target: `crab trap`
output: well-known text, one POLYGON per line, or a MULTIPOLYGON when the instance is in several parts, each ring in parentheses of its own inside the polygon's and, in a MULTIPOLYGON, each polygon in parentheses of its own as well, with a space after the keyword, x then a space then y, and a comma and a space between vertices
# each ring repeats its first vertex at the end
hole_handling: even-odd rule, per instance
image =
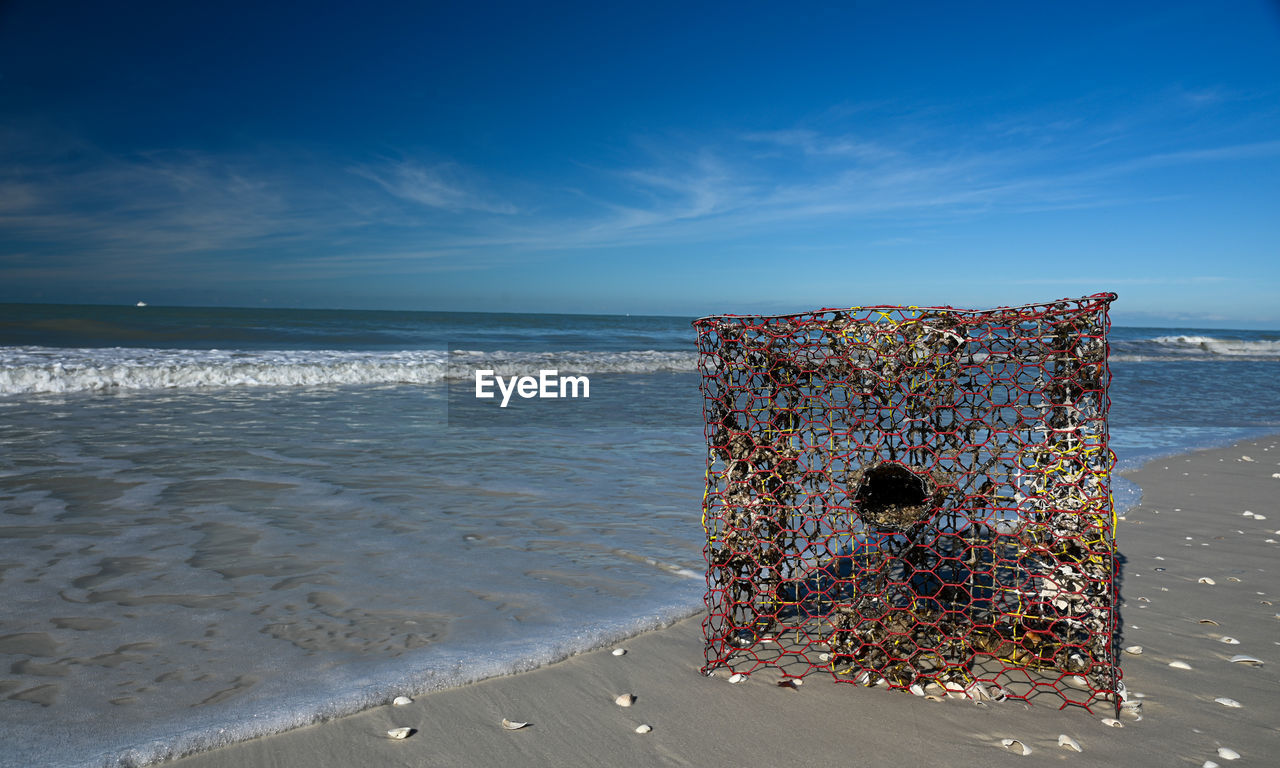
POLYGON ((775 667, 785 681, 823 670, 839 681, 978 699, 1059 697, 1063 705, 1118 707, 1123 690, 1116 646, 1115 520, 1109 483, 1115 457, 1108 445, 1108 309, 1114 293, 995 310, 876 306, 778 316, 714 316, 696 320, 708 454, 703 515, 707 572, 704 673, 723 666, 744 675, 775 667))

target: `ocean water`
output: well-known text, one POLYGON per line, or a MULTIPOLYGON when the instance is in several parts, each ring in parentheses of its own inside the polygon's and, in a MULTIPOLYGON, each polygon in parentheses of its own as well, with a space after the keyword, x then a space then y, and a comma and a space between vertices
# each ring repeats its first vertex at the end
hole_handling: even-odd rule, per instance
MULTIPOLYGON (((694 337, 689 318, 438 313, 0 305, 0 766, 132 766, 353 712, 388 700, 536 666, 695 613, 704 591, 700 510, 704 448, 694 337), (477 400, 472 375, 480 367, 505 375, 548 369, 590 377, 589 398, 477 400)), ((1280 332, 1121 328, 1112 330, 1112 444, 1124 469, 1156 456, 1280 429, 1280 332)), ((1118 479, 1118 503, 1132 503, 1139 491, 1118 479)))

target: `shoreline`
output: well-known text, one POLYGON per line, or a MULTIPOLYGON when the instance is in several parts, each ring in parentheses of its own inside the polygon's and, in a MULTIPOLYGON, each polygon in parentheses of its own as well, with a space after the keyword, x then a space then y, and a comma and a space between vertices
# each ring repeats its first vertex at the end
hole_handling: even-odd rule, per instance
POLYGON ((587 766, 605 764, 727 766, 758 765, 882 765, 886 759, 945 765, 1021 759, 1001 746, 1001 738, 1017 738, 1033 750, 1033 758, 1048 755, 1082 765, 1160 766, 1224 761, 1217 748, 1235 750, 1244 764, 1262 764, 1279 731, 1280 607, 1280 575, 1274 567, 1280 541, 1280 477, 1280 435, 1268 435, 1225 447, 1157 458, 1123 475, 1142 487, 1142 502, 1126 511, 1118 528, 1121 646, 1142 645, 1145 653, 1120 659, 1126 687, 1144 700, 1143 720, 1122 716, 1123 728, 1107 727, 1101 713, 1008 701, 981 705, 961 700, 933 702, 903 693, 836 685, 815 674, 800 688, 778 688, 767 673, 731 686, 723 673, 702 677, 701 614, 626 640, 627 654, 615 657, 607 647, 531 671, 423 695, 407 706, 380 706, 360 713, 162 763, 181 768, 227 768, 231 766, 452 765, 587 766), (1059 733, 1072 736, 1084 749, 1080 755, 1057 746, 1059 733), (390 740, 385 731, 402 725, 416 729, 406 741, 390 740), (1263 660, 1262 666, 1227 662, 1237 652, 1263 660), (503 718, 532 724, 516 732, 502 729, 503 718), (613 699, 628 692, 636 697, 633 707, 618 707, 613 699), (1233 709, 1214 701, 1226 696, 1243 706, 1233 709), (1223 635, 1239 639, 1238 646, 1220 642, 1223 635), (633 730, 644 723, 654 730, 640 735, 633 730), (1189 671, 1168 666, 1177 660, 1190 666, 1189 671))

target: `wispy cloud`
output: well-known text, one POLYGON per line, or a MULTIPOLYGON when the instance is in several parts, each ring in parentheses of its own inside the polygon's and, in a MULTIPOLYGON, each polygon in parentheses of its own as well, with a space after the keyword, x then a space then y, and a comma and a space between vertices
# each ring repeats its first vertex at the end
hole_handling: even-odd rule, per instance
POLYGON ((429 168, 406 162, 352 168, 330 159, 298 152, 264 150, 227 154, 198 151, 111 153, 83 143, 42 144, 29 138, 0 157, 0 236, 0 270, 14 278, 38 268, 46 277, 59 270, 65 275, 110 274, 132 279, 162 273, 186 279, 207 275, 231 282, 248 273, 267 281, 277 272, 314 276, 347 267, 419 264, 457 257, 459 250, 449 248, 430 211, 450 217, 458 212, 509 215, 516 210, 463 187, 464 173, 456 166, 429 168), (405 233, 427 235, 412 245, 405 241, 405 233), (31 252, 43 254, 39 266, 28 264, 31 252), (236 272, 234 264, 252 265, 252 272, 236 272))
POLYGON ((957 137, 957 131, 923 127, 898 133, 896 142, 864 139, 854 132, 824 132, 809 127, 743 133, 696 149, 696 163, 686 160, 691 153, 651 153, 650 163, 618 175, 624 182, 662 187, 666 195, 659 204, 599 220, 590 228, 588 241, 604 242, 615 235, 646 239, 683 238, 712 239, 785 226, 820 226, 868 220, 928 223, 969 220, 990 215, 1116 207, 1177 200, 1187 193, 1143 181, 1147 170, 1280 157, 1280 141, 1214 142, 1206 135, 1150 141, 1154 127, 1123 116, 1086 121, 1062 115, 1050 120, 1014 115, 957 137))
POLYGON ((1232 277, 1208 275, 1170 276, 1118 277, 1114 275, 1099 274, 1091 276, 1079 276, 1040 278, 1014 278, 1004 281, 1011 284, 1024 285, 1099 285, 1160 286, 1216 284, 1232 281, 1232 277))
POLYGON ((901 157, 898 151, 878 143, 846 134, 824 135, 812 129, 791 129, 765 132, 750 132, 742 135, 743 140, 786 149, 797 150, 810 157, 840 157, 879 163, 901 157))
POLYGON ((389 161, 376 165, 363 165, 352 169, 356 175, 369 179, 393 196, 425 207, 453 212, 475 212, 513 215, 520 212, 516 206, 478 188, 478 182, 454 163, 439 163, 433 166, 428 166, 412 161, 389 161))
POLYGON ((561 174, 518 179, 444 158, 404 155, 357 162, 321 152, 266 148, 238 152, 184 151, 111 153, 78 141, 6 134, 0 144, 0 242, 0 270, 14 277, 19 270, 132 269, 135 273, 178 267, 198 273, 227 274, 226 265, 260 263, 270 275, 302 270, 317 276, 383 270, 390 274, 482 268, 553 251, 663 243, 741 243, 779 232, 845 231, 862 223, 894 225, 867 240, 882 246, 904 244, 902 227, 925 228, 997 215, 1122 206, 1170 199, 1177 191, 1138 182, 1148 170, 1280 158, 1280 140, 1145 142, 1142 127, 1116 120, 1014 114, 964 128, 922 123, 876 131, 858 122, 869 118, 859 113, 838 129, 798 126, 662 141, 650 139, 614 149, 611 164, 595 156, 566 156, 561 174))
POLYGON ((169 152, 122 156, 82 149, 67 157, 52 153, 9 161, 0 181, 0 226, 13 238, 38 243, 62 243, 65 250, 103 254, 187 253, 250 248, 261 244, 265 238, 276 240, 294 235, 310 223, 304 213, 293 206, 280 179, 271 179, 259 168, 247 167, 241 162, 194 152, 169 152))
POLYGON ((1191 149, 1146 155, 1125 163, 1119 163, 1107 169, 1111 172, 1123 172, 1161 166, 1172 166, 1193 163, 1244 160, 1280 156, 1280 140, 1273 140, 1191 149))

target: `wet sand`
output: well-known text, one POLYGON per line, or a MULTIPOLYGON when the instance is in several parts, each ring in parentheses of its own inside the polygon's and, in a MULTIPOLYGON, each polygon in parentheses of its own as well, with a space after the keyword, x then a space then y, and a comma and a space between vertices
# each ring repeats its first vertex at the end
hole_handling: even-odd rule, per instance
POLYGON ((1120 659, 1128 691, 1143 700, 1142 719, 1122 714, 1122 728, 1105 725, 1109 713, 1018 702, 929 701, 909 694, 837 684, 816 673, 797 688, 782 688, 766 671, 734 686, 723 671, 706 678, 697 671, 702 662, 701 616, 624 642, 627 653, 617 657, 607 648, 533 671, 422 696, 407 706, 382 706, 356 715, 168 762, 176 768, 379 766, 827 766, 1064 764, 1086 766, 1273 765, 1280 740, 1280 524, 1280 437, 1270 437, 1225 448, 1156 460, 1128 476, 1143 488, 1145 498, 1120 521, 1122 646, 1142 645, 1144 652, 1120 659), (1033 751, 1026 757, 1001 747, 1003 738, 1019 739, 1033 751), (405 741, 387 739, 386 731, 402 725, 416 729, 405 741), (1081 754, 1057 745, 1060 733, 1076 739, 1081 754), (636 695, 634 705, 623 709, 613 701, 624 692, 636 695), (515 732, 501 728, 503 718, 531 723, 515 732), (1229 662, 1236 653, 1258 658, 1260 665, 1229 662), (1224 706, 1217 698, 1234 699, 1240 707, 1224 706), (648 734, 634 732, 641 723, 653 727, 648 734))

